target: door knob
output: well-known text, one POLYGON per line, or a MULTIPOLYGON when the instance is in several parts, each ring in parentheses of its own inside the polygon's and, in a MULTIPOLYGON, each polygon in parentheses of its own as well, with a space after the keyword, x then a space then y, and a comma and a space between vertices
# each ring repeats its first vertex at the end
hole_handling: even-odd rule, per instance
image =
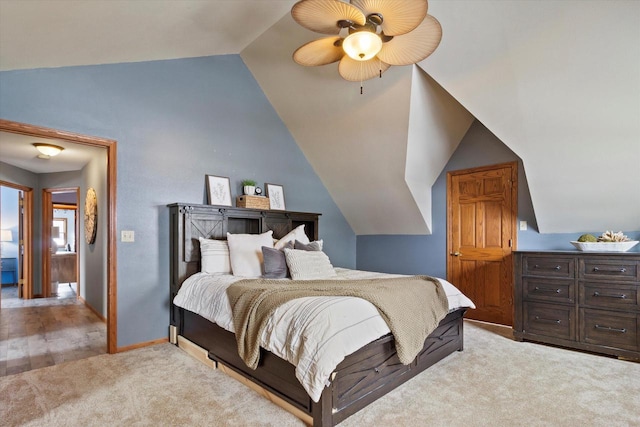
POLYGON ((460 256, 463 255, 459 252, 457 251, 450 254, 451 255, 456 256, 460 256))

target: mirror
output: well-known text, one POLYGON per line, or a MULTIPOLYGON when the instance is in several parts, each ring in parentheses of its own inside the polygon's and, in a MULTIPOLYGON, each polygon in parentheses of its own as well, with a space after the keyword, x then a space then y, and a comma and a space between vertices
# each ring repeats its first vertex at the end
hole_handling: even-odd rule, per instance
POLYGON ((76 219, 77 206, 73 205, 66 205, 55 204, 53 211, 52 229, 51 234, 53 242, 57 248, 53 253, 59 253, 76 252, 76 238, 75 234, 77 217, 76 219))

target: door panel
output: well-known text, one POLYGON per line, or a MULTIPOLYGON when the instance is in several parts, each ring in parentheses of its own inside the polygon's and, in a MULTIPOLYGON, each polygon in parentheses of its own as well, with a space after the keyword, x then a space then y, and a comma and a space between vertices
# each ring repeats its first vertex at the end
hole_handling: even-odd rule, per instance
POLYGON ((517 162, 448 173, 448 249, 449 253, 447 269, 448 280, 455 284, 459 289, 473 300, 478 309, 467 311, 467 317, 479 320, 508 325, 512 325, 512 267, 511 252, 515 245, 515 228, 517 212, 517 162))

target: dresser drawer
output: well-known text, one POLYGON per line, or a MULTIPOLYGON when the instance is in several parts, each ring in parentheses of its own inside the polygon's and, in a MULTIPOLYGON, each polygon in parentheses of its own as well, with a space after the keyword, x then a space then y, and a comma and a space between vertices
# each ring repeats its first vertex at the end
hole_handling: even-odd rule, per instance
POLYGON ((523 280, 523 285, 524 297, 528 300, 555 302, 573 303, 575 299, 575 283, 573 280, 542 278, 526 277, 523 280))
POLYGON ((640 311, 640 294, 639 292, 640 286, 633 284, 614 284, 598 282, 580 282, 579 287, 579 302, 581 306, 587 306, 597 308, 603 308, 618 309, 626 311, 640 311))
POLYGON ((631 281, 640 280, 638 273, 638 262, 631 260, 608 260, 593 258, 584 258, 579 261, 580 278, 587 279, 604 279, 627 280, 631 281))
POLYGON ((536 334, 569 340, 575 340, 575 310, 573 306, 561 306, 549 304, 537 303, 524 303, 524 328, 526 333, 536 334))
POLYGON ((580 330, 581 341, 585 343, 636 351, 638 350, 638 316, 634 314, 605 312, 606 311, 587 309, 580 309, 581 325, 580 330))
POLYGON ((572 278, 575 276, 574 271, 574 259, 570 258, 542 257, 528 256, 523 258, 523 274, 527 276, 559 277, 568 278, 572 278))

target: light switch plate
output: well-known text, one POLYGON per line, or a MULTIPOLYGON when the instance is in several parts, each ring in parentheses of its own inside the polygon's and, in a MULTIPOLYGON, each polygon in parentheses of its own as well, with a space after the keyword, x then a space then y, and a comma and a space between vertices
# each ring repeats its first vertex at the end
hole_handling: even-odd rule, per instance
POLYGON ((528 226, 527 228, 527 221, 520 221, 520 225, 519 226, 520 230, 524 231, 527 230, 528 226))
POLYGON ((134 242, 135 240, 135 235, 134 231, 130 230, 122 230, 121 233, 121 242, 134 242))

